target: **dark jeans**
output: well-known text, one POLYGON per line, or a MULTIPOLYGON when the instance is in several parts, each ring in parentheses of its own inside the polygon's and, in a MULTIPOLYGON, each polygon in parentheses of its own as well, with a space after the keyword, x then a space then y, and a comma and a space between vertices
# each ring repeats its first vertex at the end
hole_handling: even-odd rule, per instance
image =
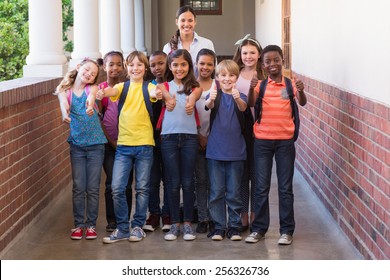
POLYGON ((254 147, 255 167, 256 177, 255 204, 254 206, 255 218, 252 224, 252 232, 258 232, 264 235, 268 230, 270 222, 269 201, 269 195, 273 161, 275 155, 276 169, 278 182, 279 212, 280 234, 286 233, 292 235, 295 229, 295 225, 293 204, 294 200, 293 189, 293 179, 294 171, 295 151, 294 140, 265 140, 255 139, 254 147))
MULTIPOLYGON (((112 180, 113 169, 115 157, 115 150, 108 142, 105 146, 105 150, 103 166, 106 175, 105 188, 105 197, 106 215, 106 219, 108 224, 116 224, 116 221, 112 196, 112 190, 111 186, 112 180)), ((130 218, 132 203, 132 190, 133 174, 133 170, 132 170, 129 177, 128 183, 126 189, 126 197, 128 208, 128 216, 130 220, 130 218)))
POLYGON ((166 181, 164 177, 164 166, 161 153, 161 142, 159 139, 155 139, 156 146, 153 149, 153 163, 151 172, 150 187, 149 202, 148 206, 150 214, 155 214, 165 216, 170 216, 169 210, 168 191, 166 185, 166 181), (163 183, 163 205, 160 209, 160 192, 161 180, 163 183))
POLYGON ((193 213, 195 197, 193 175, 194 175, 198 144, 198 136, 195 134, 169 134, 167 135, 161 135, 161 148, 166 174, 166 181, 168 188, 168 193, 171 217, 170 216, 172 223, 180 223, 180 187, 182 187, 183 197, 183 208, 184 216, 183 220, 190 223, 193 219, 193 213))

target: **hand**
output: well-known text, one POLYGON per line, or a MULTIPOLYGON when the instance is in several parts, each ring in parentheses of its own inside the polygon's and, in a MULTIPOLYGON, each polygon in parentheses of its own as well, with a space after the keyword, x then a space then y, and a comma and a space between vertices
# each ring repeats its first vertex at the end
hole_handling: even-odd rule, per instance
POLYGON ((190 96, 187 96, 186 99, 186 103, 185 108, 187 115, 191 115, 193 113, 194 109, 195 103, 190 96))
POLYGON ((89 103, 90 102, 87 98, 86 105, 86 112, 88 116, 92 116, 94 113, 93 105, 92 107, 89 103))
POLYGON ((253 76, 250 82, 250 86, 251 88, 255 88, 258 82, 258 80, 257 71, 254 71, 253 76))
POLYGON ((214 87, 210 92, 210 94, 209 98, 211 101, 215 101, 217 94, 217 87, 215 84, 214 87))
POLYGON ((232 93, 232 95, 235 100, 240 98, 240 93, 236 88, 236 84, 233 84, 232 93))
POLYGON ((166 109, 169 111, 173 111, 174 107, 175 109, 176 103, 176 95, 175 93, 172 97, 167 100, 165 100, 166 109))
POLYGON ((71 121, 71 119, 69 115, 70 115, 70 111, 69 104, 67 103, 62 106, 65 107, 61 110, 62 112, 62 121, 65 123, 69 124, 71 121))
POLYGON ((207 137, 202 135, 198 133, 199 146, 201 150, 206 150, 207 142, 207 137))
POLYGON ((104 89, 100 89, 96 94, 96 99, 98 100, 102 100, 104 96, 104 89))
POLYGON ((304 85, 302 81, 298 79, 297 81, 295 74, 293 77, 294 84, 295 82, 296 87, 299 92, 303 92, 304 90, 304 85))
POLYGON ((163 96, 162 92, 157 86, 155 90, 155 95, 157 100, 161 100, 163 96))

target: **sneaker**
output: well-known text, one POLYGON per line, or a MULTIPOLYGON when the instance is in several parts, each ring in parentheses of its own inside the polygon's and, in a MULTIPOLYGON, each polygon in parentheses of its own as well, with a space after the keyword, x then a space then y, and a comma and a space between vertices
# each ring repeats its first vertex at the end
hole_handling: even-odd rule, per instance
POLYGON ((290 245, 292 243, 293 239, 292 235, 288 234, 282 234, 279 240, 278 239, 278 244, 281 245, 290 245))
POLYGON ((88 240, 92 240, 97 238, 97 235, 95 227, 91 227, 93 226, 89 227, 88 227, 86 231, 86 236, 84 237, 88 240))
POLYGON ((266 237, 262 234, 257 232, 252 232, 251 234, 246 237, 245 242, 250 243, 256 243, 261 240, 265 238, 266 237))
POLYGON ((141 228, 146 231, 153 232, 156 228, 160 226, 160 216, 156 214, 150 214, 149 218, 147 219, 145 225, 141 228))
POLYGON ((180 234, 180 229, 176 224, 172 224, 169 231, 165 234, 164 239, 168 241, 172 241, 177 239, 177 238, 180 234))
POLYGON ((199 223, 198 224, 196 228, 196 232, 199 233, 206 233, 207 231, 208 226, 208 222, 204 221, 199 223))
POLYGON ((130 233, 124 233, 120 231, 118 230, 120 229, 115 229, 113 233, 108 237, 104 237, 103 239, 103 243, 107 244, 114 243, 120 241, 126 240, 130 237, 130 233))
POLYGON ((196 239, 196 235, 194 233, 191 225, 189 224, 184 224, 183 231, 183 239, 186 241, 191 241, 195 239, 196 239))
POLYGON ((71 230, 71 236, 70 236, 72 240, 81 240, 83 236, 83 229, 79 227, 77 227, 71 230))
POLYGON ((219 241, 223 240, 225 236, 225 232, 224 230, 216 229, 214 231, 209 233, 207 236, 207 237, 211 237, 212 240, 219 241))
POLYGON ((231 239, 230 240, 234 241, 238 241, 242 240, 242 238, 239 231, 237 230, 239 229, 234 228, 230 228, 227 233, 227 237, 231 239))
POLYGON ((162 222, 163 224, 162 231, 167 232, 170 230, 171 226, 171 221, 169 216, 162 216, 162 222))
POLYGON ((109 232, 113 232, 117 227, 116 223, 109 223, 106 227, 106 231, 109 232))
POLYGON ((130 242, 136 242, 140 241, 146 237, 146 235, 144 231, 139 227, 134 227, 131 231, 129 239, 130 242))

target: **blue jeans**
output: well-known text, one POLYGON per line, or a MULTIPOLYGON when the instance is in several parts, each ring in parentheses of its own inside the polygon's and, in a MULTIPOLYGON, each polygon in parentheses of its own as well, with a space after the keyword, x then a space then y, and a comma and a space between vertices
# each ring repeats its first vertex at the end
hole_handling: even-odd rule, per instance
POLYGON ((208 221, 210 220, 209 216, 208 199, 210 188, 210 183, 207 166, 207 161, 205 157, 205 150, 198 150, 197 158, 196 163, 195 184, 196 196, 196 201, 198 212, 198 218, 199 222, 208 221))
POLYGON ((183 209, 184 215, 183 220, 190 223, 193 219, 193 213, 195 197, 193 175, 195 171, 195 166, 198 144, 198 136, 195 134, 169 134, 167 135, 161 135, 161 148, 166 174, 165 178, 167 182, 170 211, 172 224, 180 222, 180 186, 182 187, 183 197, 183 209))
POLYGON ((155 139, 156 146, 153 149, 153 163, 152 167, 150 183, 149 204, 149 213, 154 214, 165 216, 170 216, 169 209, 169 204, 166 183, 164 176, 164 165, 162 160, 161 149, 161 142, 159 139, 155 139), (163 205, 160 209, 160 190, 161 180, 163 183, 163 205))
POLYGON ((128 207, 126 199, 126 189, 128 182, 130 173, 133 168, 135 169, 135 192, 136 204, 135 211, 131 225, 132 228, 137 227, 142 227, 145 222, 149 196, 150 178, 150 173, 153 161, 153 146, 128 146, 118 145, 116 152, 113 172, 112 191, 117 227, 123 233, 129 233, 128 207))
POLYGON ((265 140, 255 139, 254 150, 256 179, 255 202, 254 208, 255 218, 252 224, 252 232, 258 232, 264 235, 268 230, 270 222, 269 201, 269 195, 273 161, 275 155, 276 168, 278 183, 280 235, 286 233, 292 235, 295 229, 295 225, 293 204, 294 200, 293 189, 293 179, 294 171, 295 151, 294 140, 265 140))
MULTIPOLYGON (((116 220, 115 216, 114 207, 112 196, 112 190, 111 186, 112 182, 113 169, 115 157, 115 153, 116 151, 110 144, 106 143, 105 146, 105 150, 103 166, 106 175, 105 188, 105 197, 106 215, 106 219, 108 224, 116 224, 116 220)), ((126 189, 126 198, 129 209, 128 214, 129 220, 130 218, 132 203, 132 189, 133 175, 133 171, 131 171, 126 189)))
POLYGON ((242 202, 240 196, 240 185, 244 168, 244 161, 223 161, 208 159, 208 169, 210 177, 210 186, 209 205, 210 215, 215 224, 215 229, 225 230, 228 228, 237 228, 241 226, 241 222, 240 215, 242 202), (228 223, 226 223, 226 205, 228 209, 228 223))
POLYGON ((102 166, 104 155, 104 144, 101 144, 82 147, 70 143, 70 156, 72 173, 73 185, 72 194, 73 206, 74 226, 83 228, 86 227, 95 227, 98 215, 99 199, 99 194, 101 175, 102 166), (86 220, 84 218, 86 212, 86 220))

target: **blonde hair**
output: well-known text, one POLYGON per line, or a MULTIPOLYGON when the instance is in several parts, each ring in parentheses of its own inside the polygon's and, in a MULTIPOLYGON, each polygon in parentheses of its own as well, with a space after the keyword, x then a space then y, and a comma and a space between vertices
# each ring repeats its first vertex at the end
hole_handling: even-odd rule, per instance
MULTIPOLYGON (((72 88, 73 85, 76 79, 78 72, 77 68, 76 68, 72 70, 68 72, 67 72, 63 79, 58 86, 57 86, 54 94, 56 95, 61 92, 68 90, 68 89, 72 88)), ((95 84, 97 82, 99 75, 99 70, 100 68, 97 62, 91 59, 87 58, 85 58, 79 63, 80 67, 88 63, 93 63, 97 68, 98 69, 97 74, 94 80, 91 84, 95 84)))
POLYGON ((221 73, 228 72, 238 77, 240 72, 238 64, 234 61, 229 59, 225 60, 224 60, 219 63, 218 64, 215 69, 216 73, 216 75, 219 75, 221 73))

